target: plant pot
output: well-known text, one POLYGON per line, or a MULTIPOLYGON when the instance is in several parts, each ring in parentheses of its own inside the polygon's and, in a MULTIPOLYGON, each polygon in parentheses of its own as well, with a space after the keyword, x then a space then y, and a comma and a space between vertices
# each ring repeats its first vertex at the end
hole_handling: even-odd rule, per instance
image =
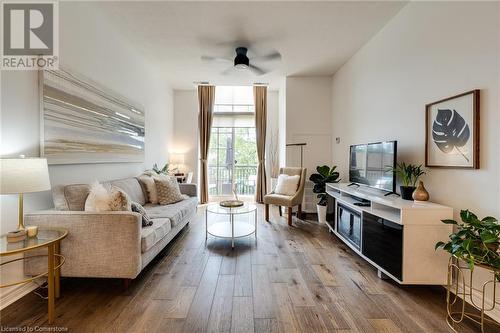
POLYGON ((411 186, 400 186, 400 188, 401 198, 405 200, 413 200, 413 199, 412 195, 416 188, 417 187, 411 186))
POLYGON ((326 222, 326 217, 327 207, 325 206, 320 205, 316 205, 317 207, 318 222, 321 224, 325 224, 326 222))

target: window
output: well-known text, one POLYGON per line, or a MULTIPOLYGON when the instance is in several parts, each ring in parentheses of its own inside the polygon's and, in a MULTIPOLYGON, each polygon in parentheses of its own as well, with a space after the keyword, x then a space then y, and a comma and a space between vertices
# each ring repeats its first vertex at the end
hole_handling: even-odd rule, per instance
POLYGON ((254 103, 253 98, 253 88, 250 86, 217 86, 216 88, 214 106, 214 113, 254 113, 255 111, 254 103))
POLYGON ((208 160, 209 186, 209 194, 217 196, 231 195, 234 188, 239 195, 253 195, 255 191, 257 171, 256 137, 254 119, 253 89, 249 86, 243 87, 216 86, 215 105, 208 160))

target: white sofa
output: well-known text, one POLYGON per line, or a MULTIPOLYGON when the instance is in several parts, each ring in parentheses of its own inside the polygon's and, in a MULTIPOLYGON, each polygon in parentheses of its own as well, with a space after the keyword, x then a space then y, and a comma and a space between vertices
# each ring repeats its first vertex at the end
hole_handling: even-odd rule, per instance
MULTIPOLYGON (((142 227, 141 215, 133 212, 103 212, 97 213, 84 211, 85 201, 89 192, 89 184, 77 184, 58 186, 52 189, 54 201, 55 210, 29 213, 25 215, 25 223, 29 225, 63 227, 69 230, 69 234, 61 243, 61 254, 66 257, 66 261, 61 270, 61 275, 71 277, 90 277, 134 279, 149 262, 195 217, 198 203, 195 184, 179 184, 182 193, 190 197, 175 204, 161 206, 147 203, 147 193, 137 178, 128 178, 109 182, 104 185, 114 185, 125 191, 132 200, 144 206, 153 221, 153 226, 142 227)), ((37 265, 33 262, 24 266, 28 274, 33 273, 37 265)))

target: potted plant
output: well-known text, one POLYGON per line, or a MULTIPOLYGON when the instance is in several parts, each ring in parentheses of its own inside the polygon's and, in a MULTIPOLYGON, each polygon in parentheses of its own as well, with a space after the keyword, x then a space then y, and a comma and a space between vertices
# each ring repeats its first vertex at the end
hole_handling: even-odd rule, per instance
MULTIPOLYGON (((441 248, 457 258, 465 261, 470 269, 473 270, 475 264, 485 265, 496 269, 500 269, 500 254, 499 250, 500 240, 500 226, 496 218, 489 216, 479 220, 476 215, 468 210, 461 210, 460 216, 463 223, 459 223, 454 220, 443 220, 442 222, 446 224, 452 224, 456 226, 456 232, 449 235, 450 241, 445 243, 441 241, 436 244, 435 249, 441 248)), ((500 274, 496 277, 500 282, 500 274)))
POLYGON ((413 200, 412 195, 416 188, 416 184, 420 176, 424 175, 425 171, 423 170, 422 165, 407 164, 404 162, 400 163, 396 163, 396 166, 390 170, 396 173, 402 184, 400 187, 401 197, 406 200, 413 200))
POLYGON ((319 201, 317 204, 318 221, 321 223, 326 223, 326 206, 327 202, 326 185, 328 183, 336 183, 340 181, 339 177, 339 173, 335 171, 336 166, 329 167, 325 165, 316 167, 317 173, 312 174, 309 179, 311 181, 314 183, 313 192, 317 194, 319 201))
POLYGON ((169 164, 170 163, 166 163, 163 168, 160 169, 156 163, 153 166, 153 171, 160 175, 161 174, 168 175, 170 173, 169 164))

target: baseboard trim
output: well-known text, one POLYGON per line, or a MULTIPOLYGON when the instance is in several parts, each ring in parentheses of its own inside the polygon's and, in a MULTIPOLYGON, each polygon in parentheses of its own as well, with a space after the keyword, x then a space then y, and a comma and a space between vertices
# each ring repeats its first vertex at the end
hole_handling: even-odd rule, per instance
POLYGON ((1 310, 33 291, 39 287, 38 284, 37 284, 33 282, 29 282, 18 286, 10 291, 3 295, 2 296, 0 300, 0 310, 1 310))

